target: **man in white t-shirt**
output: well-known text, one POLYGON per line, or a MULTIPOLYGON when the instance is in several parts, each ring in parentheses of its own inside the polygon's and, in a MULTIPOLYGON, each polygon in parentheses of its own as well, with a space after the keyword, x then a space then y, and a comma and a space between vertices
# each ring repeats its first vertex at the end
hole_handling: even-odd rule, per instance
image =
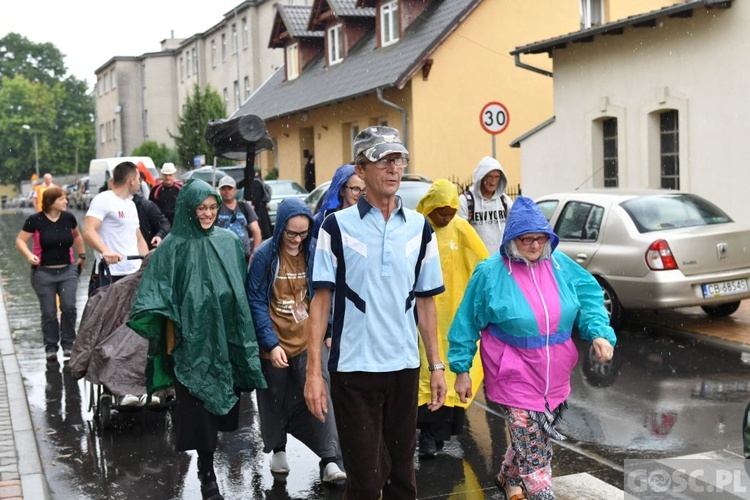
POLYGON ((112 189, 98 194, 92 199, 84 221, 83 239, 95 250, 96 262, 89 290, 90 295, 98 286, 110 283, 107 276, 97 276, 101 273, 100 263, 103 259, 109 267, 113 282, 138 270, 141 264, 141 260, 127 260, 126 256, 145 255, 148 251, 148 247, 139 228, 139 220, 136 207, 131 196, 139 191, 140 179, 136 165, 128 160, 117 165, 113 170, 112 189))

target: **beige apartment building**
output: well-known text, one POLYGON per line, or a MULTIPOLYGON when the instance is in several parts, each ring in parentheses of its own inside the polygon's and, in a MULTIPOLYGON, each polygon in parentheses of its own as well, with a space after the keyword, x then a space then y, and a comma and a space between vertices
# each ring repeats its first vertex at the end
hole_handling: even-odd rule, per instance
POLYGON ((267 47, 277 3, 286 5, 309 6, 313 0, 245 0, 222 16, 221 20, 203 32, 184 38, 170 38, 163 40, 159 51, 146 53, 138 56, 114 56, 96 70, 96 157, 128 156, 135 148, 148 141, 174 146, 170 133, 177 133, 178 118, 188 97, 196 84, 202 87, 209 85, 224 98, 228 115, 234 113, 251 94, 283 64, 284 54, 267 47))

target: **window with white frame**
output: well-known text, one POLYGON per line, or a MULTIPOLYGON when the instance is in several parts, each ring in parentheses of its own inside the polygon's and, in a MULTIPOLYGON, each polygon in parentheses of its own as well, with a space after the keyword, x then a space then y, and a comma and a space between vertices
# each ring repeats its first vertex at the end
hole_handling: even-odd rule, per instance
POLYGON ((99 77, 97 79, 97 91, 99 96, 101 97, 103 94, 103 86, 102 79, 103 78, 99 77))
POLYGON ((238 51, 238 37, 237 28, 236 24, 233 24, 231 28, 232 30, 232 54, 236 54, 238 51))
POLYGON ((222 33, 221 40, 221 59, 223 63, 224 61, 225 63, 227 54, 226 51, 227 50, 226 43, 226 35, 222 33))
POLYGON ((249 28, 247 20, 247 18, 242 18, 242 34, 243 48, 248 48, 249 46, 249 28))
POLYGON ((149 133, 148 112, 148 110, 144 110, 143 115, 143 133, 144 137, 148 137, 149 133))
POLYGON ((581 28, 588 28, 601 25, 604 21, 604 5, 603 7, 604 0, 579 0, 580 4, 581 22, 581 28))
POLYGON ((240 90, 239 83, 238 81, 234 81, 234 91, 235 109, 238 109, 240 106, 240 90))
POLYGON ((380 24, 381 46, 385 46, 396 43, 399 39, 398 0, 393 0, 380 5, 380 24))
POLYGON ((250 84, 250 80, 248 76, 244 76, 244 85, 245 99, 249 98, 252 90, 250 84))
POLYGON ((181 57, 179 59, 179 71, 180 79, 181 83, 183 81, 185 76, 184 69, 184 59, 185 58, 181 57))
POLYGON ((102 143, 102 144, 106 142, 106 138, 105 125, 101 123, 99 127, 100 143, 102 143))
POLYGON ((674 110, 671 110, 660 113, 660 168, 661 188, 666 189, 680 189, 680 172, 679 149, 679 122, 678 111, 674 110))
POLYGON ((216 67, 216 42, 215 40, 211 40, 211 63, 212 67, 216 67))
POLYGON ((110 87, 113 91, 116 87, 115 71, 113 68, 110 72, 110 87))
POLYGON ((188 49, 185 53, 185 60, 186 78, 190 78, 191 74, 191 59, 190 52, 188 49))
POLYGON ((229 110, 229 96, 228 89, 225 87, 223 90, 223 97, 225 105, 225 109, 229 110))
POLYGON ((112 128, 113 140, 115 140, 116 141, 118 137, 117 130, 117 122, 116 118, 112 120, 112 128))
POLYGON ((104 88, 104 92, 107 93, 108 93, 109 89, 109 81, 107 77, 106 72, 105 75, 103 79, 104 88))
POLYGON ((343 61, 342 30, 342 24, 338 24, 327 29, 328 55, 328 64, 333 65, 343 61))
POLYGON ((192 54, 193 72, 196 77, 198 76, 198 63, 197 50, 198 49, 194 48, 192 50, 192 54))
POLYGON ((286 74, 287 80, 293 80, 299 76, 299 67, 298 48, 298 44, 294 43, 286 47, 286 74))

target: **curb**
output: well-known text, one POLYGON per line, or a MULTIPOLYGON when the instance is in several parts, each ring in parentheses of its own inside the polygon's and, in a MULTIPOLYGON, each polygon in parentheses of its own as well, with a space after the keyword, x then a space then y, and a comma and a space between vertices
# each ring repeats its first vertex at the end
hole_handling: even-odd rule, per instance
POLYGON ((21 498, 49 500, 51 498, 47 481, 42 467, 38 446, 30 413, 25 387, 12 340, 8 318, 5 306, 4 292, 0 284, 0 354, 2 358, 2 364, 0 368, 4 374, 6 384, 8 408, 0 408, 0 421, 9 419, 11 428, 17 462, 17 467, 21 485, 21 498))

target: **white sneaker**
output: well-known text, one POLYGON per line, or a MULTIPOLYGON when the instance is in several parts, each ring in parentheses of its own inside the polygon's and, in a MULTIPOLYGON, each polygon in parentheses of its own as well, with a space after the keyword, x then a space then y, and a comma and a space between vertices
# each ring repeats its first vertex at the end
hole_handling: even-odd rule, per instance
POLYGON ((141 406, 140 398, 138 396, 127 394, 120 398, 119 402, 119 406, 141 406))
POLYGON ((285 451, 280 451, 273 454, 271 460, 270 464, 270 468, 272 473, 281 474, 288 474, 290 470, 288 465, 285 451))
POLYGON ((144 394, 139 397, 139 405, 142 406, 146 405, 150 407, 157 406, 160 404, 160 399, 158 396, 152 395, 151 400, 151 402, 147 404, 148 396, 147 394, 144 394))
POLYGON ((341 470, 335 462, 329 462, 325 467, 323 473, 322 480, 323 482, 332 483, 346 480, 347 476, 345 472, 341 470))

